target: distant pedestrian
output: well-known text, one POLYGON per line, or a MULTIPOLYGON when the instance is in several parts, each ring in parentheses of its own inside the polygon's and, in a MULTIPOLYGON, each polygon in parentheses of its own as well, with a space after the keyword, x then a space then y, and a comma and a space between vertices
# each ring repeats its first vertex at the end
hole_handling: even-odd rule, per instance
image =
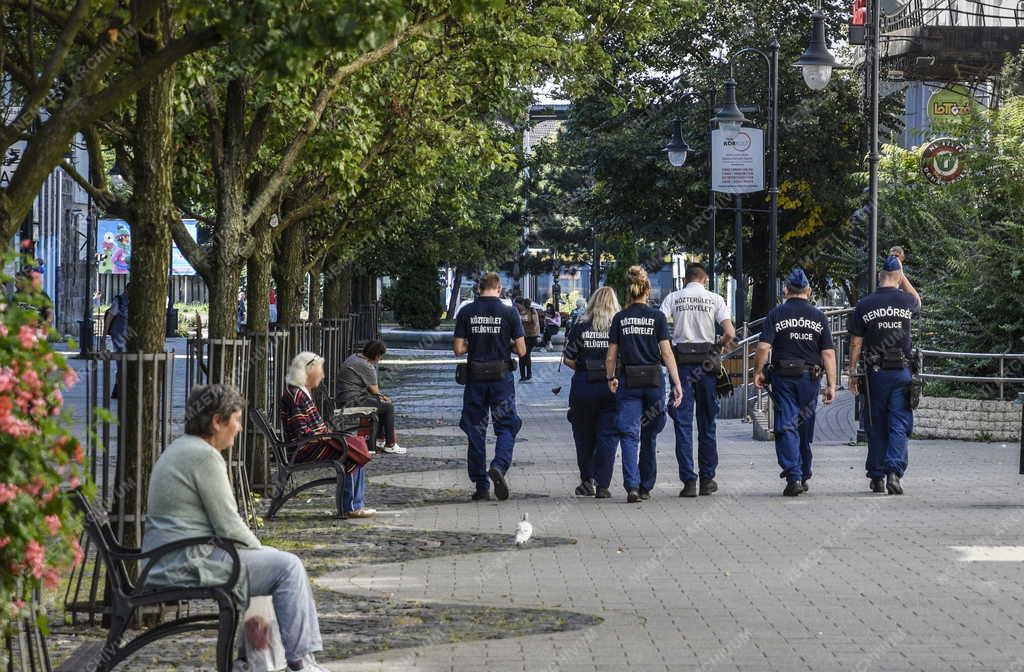
POLYGON ((536 311, 532 307, 532 301, 524 296, 515 304, 523 325, 525 337, 526 353, 519 357, 520 382, 529 382, 532 378, 532 359, 531 354, 539 342, 540 328, 540 321, 536 311))
MULTIPOLYGON (((110 307, 104 317, 104 333, 110 336, 112 352, 126 352, 128 333, 129 296, 130 281, 125 286, 123 292, 115 296, 110 307)), ((115 360, 116 366, 115 382, 111 391, 111 399, 118 399, 121 367, 115 360)))
POLYGON ((269 321, 271 326, 277 325, 278 317, 277 296, 275 291, 272 287, 269 292, 269 321))
POLYGON ((580 320, 587 311, 587 301, 582 298, 577 298, 575 305, 575 307, 568 317, 566 328, 566 335, 568 335, 572 329, 580 320))
POLYGON ((236 331, 241 333, 243 326, 246 322, 246 295, 245 291, 240 291, 238 297, 238 304, 236 316, 236 331))
POLYGON ((554 304, 548 304, 544 312, 544 316, 543 339, 541 347, 547 350, 554 335, 556 335, 560 329, 561 323, 561 317, 559 312, 555 308, 554 304))
POLYGON ((392 400, 382 393, 379 385, 378 366, 387 350, 385 343, 380 340, 371 340, 366 343, 361 352, 353 354, 345 360, 339 370, 337 395, 343 407, 373 407, 377 409, 380 422, 376 444, 377 449, 385 453, 404 454, 408 451, 397 443, 395 428, 395 409, 392 400))

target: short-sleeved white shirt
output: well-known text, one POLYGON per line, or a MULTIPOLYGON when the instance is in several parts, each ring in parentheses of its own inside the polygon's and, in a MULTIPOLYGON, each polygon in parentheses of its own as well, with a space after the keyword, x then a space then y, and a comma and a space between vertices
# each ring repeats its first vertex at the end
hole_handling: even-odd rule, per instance
POLYGON ((706 289, 701 282, 691 282, 681 289, 671 293, 661 302, 661 310, 673 323, 672 343, 714 343, 716 339, 716 325, 732 318, 724 299, 719 295, 706 289))

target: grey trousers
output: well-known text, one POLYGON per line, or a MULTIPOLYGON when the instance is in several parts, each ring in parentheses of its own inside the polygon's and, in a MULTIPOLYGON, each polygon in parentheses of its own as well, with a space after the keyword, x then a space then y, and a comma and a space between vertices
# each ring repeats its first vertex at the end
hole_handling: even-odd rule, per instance
POLYGON ((287 661, 300 661, 305 655, 323 650, 317 613, 310 582, 301 561, 296 555, 269 547, 257 549, 239 549, 239 556, 248 574, 249 596, 272 596, 277 621, 287 661))

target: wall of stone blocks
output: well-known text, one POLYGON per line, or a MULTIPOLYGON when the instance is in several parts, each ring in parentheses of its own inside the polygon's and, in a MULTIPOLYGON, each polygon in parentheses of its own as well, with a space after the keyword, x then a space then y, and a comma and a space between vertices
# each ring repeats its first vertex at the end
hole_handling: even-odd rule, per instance
POLYGON ((923 397, 914 415, 914 436, 922 438, 1001 441, 1005 442, 1020 441, 1021 408, 1009 401, 982 400, 939 397, 923 397))

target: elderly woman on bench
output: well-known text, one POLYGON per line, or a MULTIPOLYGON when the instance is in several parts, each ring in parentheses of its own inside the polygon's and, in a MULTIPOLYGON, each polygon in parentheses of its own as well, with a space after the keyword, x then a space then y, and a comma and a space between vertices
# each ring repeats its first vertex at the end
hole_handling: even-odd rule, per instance
MULTIPOLYGON (((241 429, 241 416, 247 404, 240 394, 230 385, 209 385, 194 387, 187 400, 184 435, 172 442, 156 462, 150 479, 143 545, 144 552, 172 542, 195 537, 218 537, 236 542, 243 569, 239 579, 243 603, 253 596, 271 595, 289 670, 327 672, 314 659, 313 654, 323 649, 317 613, 310 584, 301 560, 293 554, 262 545, 239 514, 222 452, 230 448, 241 429)), ((194 546, 167 555, 150 573, 146 585, 214 585, 225 581, 232 571, 230 555, 214 546, 194 546)))
MULTIPOLYGON (((317 388, 324 379, 323 358, 313 352, 301 352, 293 358, 286 377, 286 388, 280 402, 280 415, 286 441, 292 441, 309 436, 330 433, 331 429, 324 420, 313 398, 312 391, 317 388)), ((346 515, 355 518, 371 517, 376 513, 375 509, 366 508, 364 500, 365 478, 362 466, 347 474, 343 498, 343 508, 346 515)), ((336 438, 326 438, 322 440, 306 443, 295 457, 295 462, 304 462, 339 459, 344 453, 344 447, 336 438)))

